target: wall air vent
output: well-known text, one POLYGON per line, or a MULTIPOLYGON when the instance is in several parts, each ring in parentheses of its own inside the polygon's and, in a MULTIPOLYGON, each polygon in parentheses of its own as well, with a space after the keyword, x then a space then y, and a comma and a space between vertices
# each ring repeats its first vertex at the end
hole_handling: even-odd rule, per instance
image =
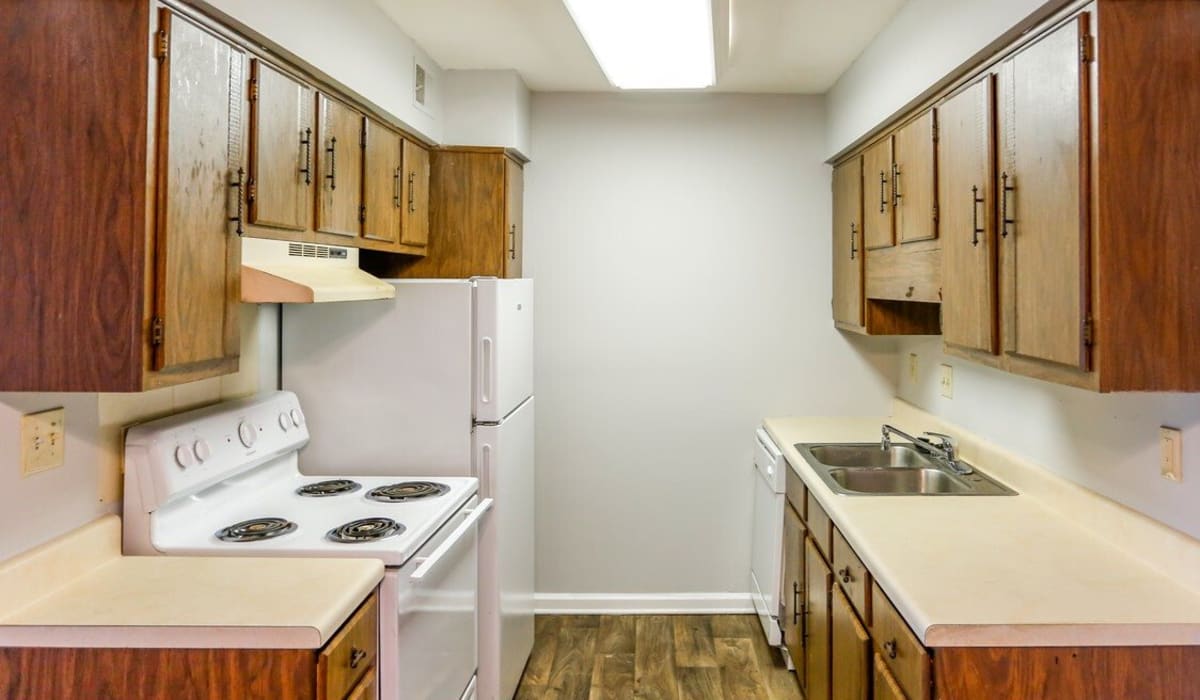
POLYGON ((288 256, 327 259, 347 259, 347 249, 322 245, 303 243, 290 243, 288 246, 288 256))
POLYGON ((414 63, 415 68, 414 75, 414 99, 416 103, 421 106, 425 106, 426 98, 426 72, 423 66, 418 63, 414 63))

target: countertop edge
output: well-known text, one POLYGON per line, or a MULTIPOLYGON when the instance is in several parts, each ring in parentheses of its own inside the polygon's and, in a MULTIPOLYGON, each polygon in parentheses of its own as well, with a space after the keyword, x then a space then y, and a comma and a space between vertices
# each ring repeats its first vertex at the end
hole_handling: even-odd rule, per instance
POLYGON ((329 641, 321 629, 308 626, 123 626, 80 626, 6 625, 0 629, 0 647, 78 648, 205 649, 320 649, 329 641))

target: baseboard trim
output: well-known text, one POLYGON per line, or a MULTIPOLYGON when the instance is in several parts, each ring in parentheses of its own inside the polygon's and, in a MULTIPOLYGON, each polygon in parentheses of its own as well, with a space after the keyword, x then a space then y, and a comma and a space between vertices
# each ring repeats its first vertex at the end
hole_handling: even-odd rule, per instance
POLYGON ((742 614, 755 613, 750 592, 742 593, 686 593, 664 594, 597 594, 539 593, 535 595, 535 610, 537 614, 688 614, 742 614))

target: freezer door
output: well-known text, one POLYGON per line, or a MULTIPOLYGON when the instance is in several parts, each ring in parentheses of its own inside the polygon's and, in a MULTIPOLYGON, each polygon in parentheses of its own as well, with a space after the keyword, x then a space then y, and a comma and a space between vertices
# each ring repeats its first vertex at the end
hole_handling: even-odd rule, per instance
POLYGON ((300 455, 301 470, 310 474, 471 476, 472 344, 473 285, 465 280, 397 281, 395 299, 334 304, 284 305, 282 317, 282 385, 299 395, 313 438, 300 455))
POLYGON ((500 280, 489 278, 475 280, 475 379, 474 414, 476 422, 497 423, 533 394, 533 279, 500 280))
POLYGON ((513 696, 534 642, 534 400, 531 396, 499 424, 477 426, 475 434, 476 462, 482 497, 494 499, 493 514, 481 526, 480 591, 480 634, 478 692, 479 700, 507 700, 513 696))

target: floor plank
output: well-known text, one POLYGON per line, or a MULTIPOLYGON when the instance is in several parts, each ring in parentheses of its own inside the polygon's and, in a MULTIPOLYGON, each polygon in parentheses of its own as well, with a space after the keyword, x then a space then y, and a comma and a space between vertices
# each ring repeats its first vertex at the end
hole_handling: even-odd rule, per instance
POLYGON ((787 671, 777 651, 768 647, 755 615, 675 616, 570 615, 537 617, 535 646, 514 700, 802 700, 794 675, 787 671))

